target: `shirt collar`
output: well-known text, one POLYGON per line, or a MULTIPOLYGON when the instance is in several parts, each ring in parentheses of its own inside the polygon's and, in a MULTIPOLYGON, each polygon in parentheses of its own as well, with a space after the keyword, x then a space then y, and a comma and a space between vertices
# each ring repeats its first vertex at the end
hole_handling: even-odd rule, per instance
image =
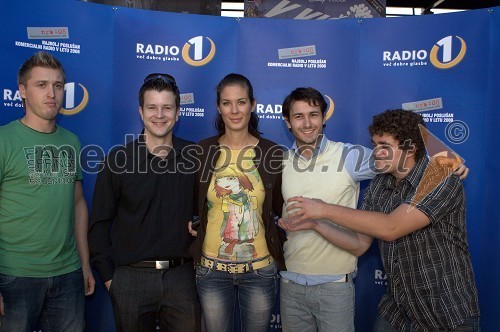
MULTIPOLYGON (((406 177, 402 181, 408 182, 413 188, 417 188, 419 184, 425 170, 428 164, 429 160, 427 156, 424 156, 419 159, 415 165, 410 171, 406 177)), ((387 188, 392 189, 396 188, 396 179, 394 176, 390 175, 386 185, 387 188)))
POLYGON ((413 168, 409 173, 405 179, 416 189, 419 184, 421 179, 428 164, 429 160, 427 156, 423 156, 418 160, 416 164, 413 168))
MULTIPOLYGON (((137 158, 140 164, 144 162, 150 154, 150 153, 147 149, 145 141, 146 137, 142 132, 138 137, 133 143, 134 147, 133 150, 136 152, 129 151, 129 153, 131 152, 133 157, 137 158)), ((181 150, 178 143, 178 139, 174 136, 172 136, 172 143, 174 151, 176 156, 180 155, 181 151, 181 150)), ((172 155, 169 153, 168 159, 170 159, 172 155)))
MULTIPOLYGON (((325 151, 327 145, 328 139, 325 134, 322 134, 319 142, 314 149, 312 157, 315 157, 325 151)), ((290 149, 294 154, 295 156, 302 157, 298 152, 298 148, 296 139, 290 149)))

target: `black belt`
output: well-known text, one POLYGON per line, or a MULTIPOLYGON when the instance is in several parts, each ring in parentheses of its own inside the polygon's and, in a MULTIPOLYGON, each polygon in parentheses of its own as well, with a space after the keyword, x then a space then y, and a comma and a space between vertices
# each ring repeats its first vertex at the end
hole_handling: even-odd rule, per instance
POLYGON ((143 268, 163 270, 180 266, 192 261, 194 259, 190 258, 176 258, 168 260, 148 261, 141 261, 131 264, 127 265, 130 267, 135 268, 143 268))

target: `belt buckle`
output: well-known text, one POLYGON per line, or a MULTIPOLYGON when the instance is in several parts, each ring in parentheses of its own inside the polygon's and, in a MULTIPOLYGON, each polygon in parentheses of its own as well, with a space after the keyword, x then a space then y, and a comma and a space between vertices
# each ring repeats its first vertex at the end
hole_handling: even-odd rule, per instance
POLYGON ((231 274, 238 273, 237 268, 238 270, 238 265, 240 264, 236 263, 227 263, 226 266, 226 271, 231 274), (234 268, 235 271, 234 272, 230 269, 234 268))
POLYGON ((161 269, 159 270, 168 269, 170 265, 170 262, 168 261, 156 261, 156 269, 161 269))

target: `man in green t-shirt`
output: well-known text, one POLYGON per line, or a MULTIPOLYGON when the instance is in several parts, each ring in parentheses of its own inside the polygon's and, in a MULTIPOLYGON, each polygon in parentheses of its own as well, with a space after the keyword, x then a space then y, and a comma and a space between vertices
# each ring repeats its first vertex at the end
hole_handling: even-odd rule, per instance
POLYGON ((45 52, 38 52, 24 62, 18 73, 19 90, 25 110, 25 116, 0 128, 0 327, 6 331, 33 331, 39 323, 42 330, 83 331, 84 321, 85 295, 93 293, 95 283, 90 266, 87 239, 88 213, 82 190, 82 173, 79 162, 80 142, 75 135, 56 124, 56 117, 60 110, 64 95, 65 74, 61 64, 55 57, 45 52))

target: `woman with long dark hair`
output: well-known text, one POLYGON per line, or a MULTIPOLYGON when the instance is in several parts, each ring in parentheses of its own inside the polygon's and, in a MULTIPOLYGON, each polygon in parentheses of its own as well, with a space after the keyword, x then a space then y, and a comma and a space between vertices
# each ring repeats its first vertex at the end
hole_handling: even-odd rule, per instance
MULTIPOLYGON (((276 299, 277 285, 277 269, 284 269, 284 261, 281 246, 284 235, 278 230, 273 217, 281 215, 283 200, 281 194, 281 172, 283 151, 279 145, 261 137, 258 128, 258 118, 254 111, 256 103, 251 82, 241 74, 229 74, 221 80, 217 87, 217 115, 214 123, 219 135, 200 141, 201 152, 199 158, 201 167, 196 178, 196 207, 201 218, 193 253, 196 265, 196 281, 207 332, 233 331, 235 307, 238 302, 242 331, 267 331, 276 299)), ((196 234, 190 225, 190 233, 196 234)))

